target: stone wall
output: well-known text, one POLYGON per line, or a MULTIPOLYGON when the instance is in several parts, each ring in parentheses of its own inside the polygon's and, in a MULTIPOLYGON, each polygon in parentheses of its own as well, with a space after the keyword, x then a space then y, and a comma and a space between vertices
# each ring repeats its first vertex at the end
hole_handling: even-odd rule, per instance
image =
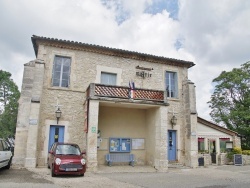
POLYGON ((185 135, 184 139, 185 143, 185 165, 187 166, 194 167, 194 168, 198 166, 197 153, 198 155, 197 135, 197 120, 196 101, 195 88, 194 83, 188 80, 184 80, 186 81, 183 81, 184 89, 183 95, 184 101, 184 105, 185 113, 184 111, 185 116, 184 123, 184 129, 185 135))
POLYGON ((15 152, 14 150, 15 155, 13 159, 13 165, 19 166, 32 167, 37 167, 37 149, 38 139, 37 139, 40 115, 40 108, 42 91, 44 71, 44 62, 40 60, 35 60, 25 64, 22 87, 21 96, 19 100, 18 118, 17 122, 16 131, 15 152))
POLYGON ((198 154, 197 158, 199 159, 200 158, 204 158, 204 166, 206 167, 212 164, 211 157, 211 155, 209 154, 198 154))

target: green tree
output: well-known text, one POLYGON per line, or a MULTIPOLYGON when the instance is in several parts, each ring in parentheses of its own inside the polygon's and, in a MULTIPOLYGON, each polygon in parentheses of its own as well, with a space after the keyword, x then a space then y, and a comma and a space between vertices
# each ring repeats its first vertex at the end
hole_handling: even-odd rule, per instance
POLYGON ((0 136, 1 138, 14 137, 15 135, 17 117, 18 109, 18 100, 20 96, 20 93, 17 86, 13 81, 11 78, 11 74, 8 72, 1 70, 0 71, 0 136))
POLYGON ((250 148, 250 84, 250 62, 242 64, 240 68, 235 68, 231 71, 228 72, 224 71, 216 78, 212 81, 216 84, 214 92, 209 102, 210 106, 209 106, 212 110, 210 114, 213 120, 217 123, 239 133, 241 135, 245 137, 242 140, 242 149, 250 148))

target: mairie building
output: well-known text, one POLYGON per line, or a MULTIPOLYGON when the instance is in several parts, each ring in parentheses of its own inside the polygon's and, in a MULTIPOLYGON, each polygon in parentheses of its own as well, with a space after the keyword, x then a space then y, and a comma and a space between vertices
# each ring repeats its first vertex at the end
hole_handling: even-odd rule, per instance
POLYGON ((86 151, 88 171, 96 171, 99 165, 106 165, 105 155, 114 153, 125 154, 133 154, 135 159, 135 165, 144 165, 151 166, 162 172, 167 171, 170 163, 177 163, 194 168, 198 166, 198 143, 199 139, 196 104, 195 85, 189 80, 188 70, 194 66, 193 62, 169 58, 136 52, 78 42, 38 36, 33 35, 31 38, 36 59, 24 64, 24 69, 22 87, 18 115, 13 165, 25 167, 42 167, 47 165, 47 158, 50 147, 54 142, 68 142, 77 143, 81 149, 86 151))

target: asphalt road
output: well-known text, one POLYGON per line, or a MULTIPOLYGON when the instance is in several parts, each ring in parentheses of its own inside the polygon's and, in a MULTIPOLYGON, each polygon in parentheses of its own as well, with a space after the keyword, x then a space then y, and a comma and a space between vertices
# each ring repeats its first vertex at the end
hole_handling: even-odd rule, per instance
MULTIPOLYGON (((45 168, 28 169, 18 169, 0 170, 0 188, 13 188, 17 187, 24 188, 41 188, 76 187, 92 188, 97 187, 105 188, 112 187, 146 188, 172 188, 170 187, 179 188, 250 188, 250 166, 237 166, 229 165, 227 166, 211 166, 207 168, 187 169, 170 169, 167 173, 153 172, 127 172, 126 170, 123 172, 115 172, 116 166, 108 167, 108 171, 103 170, 97 173, 86 172, 84 177, 74 176, 61 176, 52 178, 49 170, 45 168), (114 170, 112 173, 109 169, 114 170)), ((127 167, 136 171, 136 166, 134 167, 127 167)))

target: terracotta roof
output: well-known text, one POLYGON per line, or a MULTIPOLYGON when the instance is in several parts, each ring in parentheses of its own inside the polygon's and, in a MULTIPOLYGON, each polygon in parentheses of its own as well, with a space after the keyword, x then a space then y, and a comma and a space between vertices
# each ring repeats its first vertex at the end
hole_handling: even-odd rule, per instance
POLYGON ((210 127, 214 129, 225 133, 233 136, 238 136, 240 135, 236 132, 223 127, 218 125, 214 123, 204 119, 200 117, 197 118, 198 123, 200 123, 206 126, 210 127))
POLYGON ((173 65, 178 66, 183 66, 189 68, 195 65, 193 62, 189 61, 180 60, 171 58, 161 57, 163 56, 158 56, 142 53, 131 51, 124 50, 115 48, 111 48, 103 46, 88 44, 80 42, 59 39, 55 38, 51 38, 33 35, 31 38, 36 56, 37 56, 38 52, 38 48, 39 44, 43 44, 56 47, 72 49, 78 50, 82 50, 92 52, 109 55, 113 56, 117 56, 126 58, 135 59, 152 62, 157 63, 161 63, 173 65))

